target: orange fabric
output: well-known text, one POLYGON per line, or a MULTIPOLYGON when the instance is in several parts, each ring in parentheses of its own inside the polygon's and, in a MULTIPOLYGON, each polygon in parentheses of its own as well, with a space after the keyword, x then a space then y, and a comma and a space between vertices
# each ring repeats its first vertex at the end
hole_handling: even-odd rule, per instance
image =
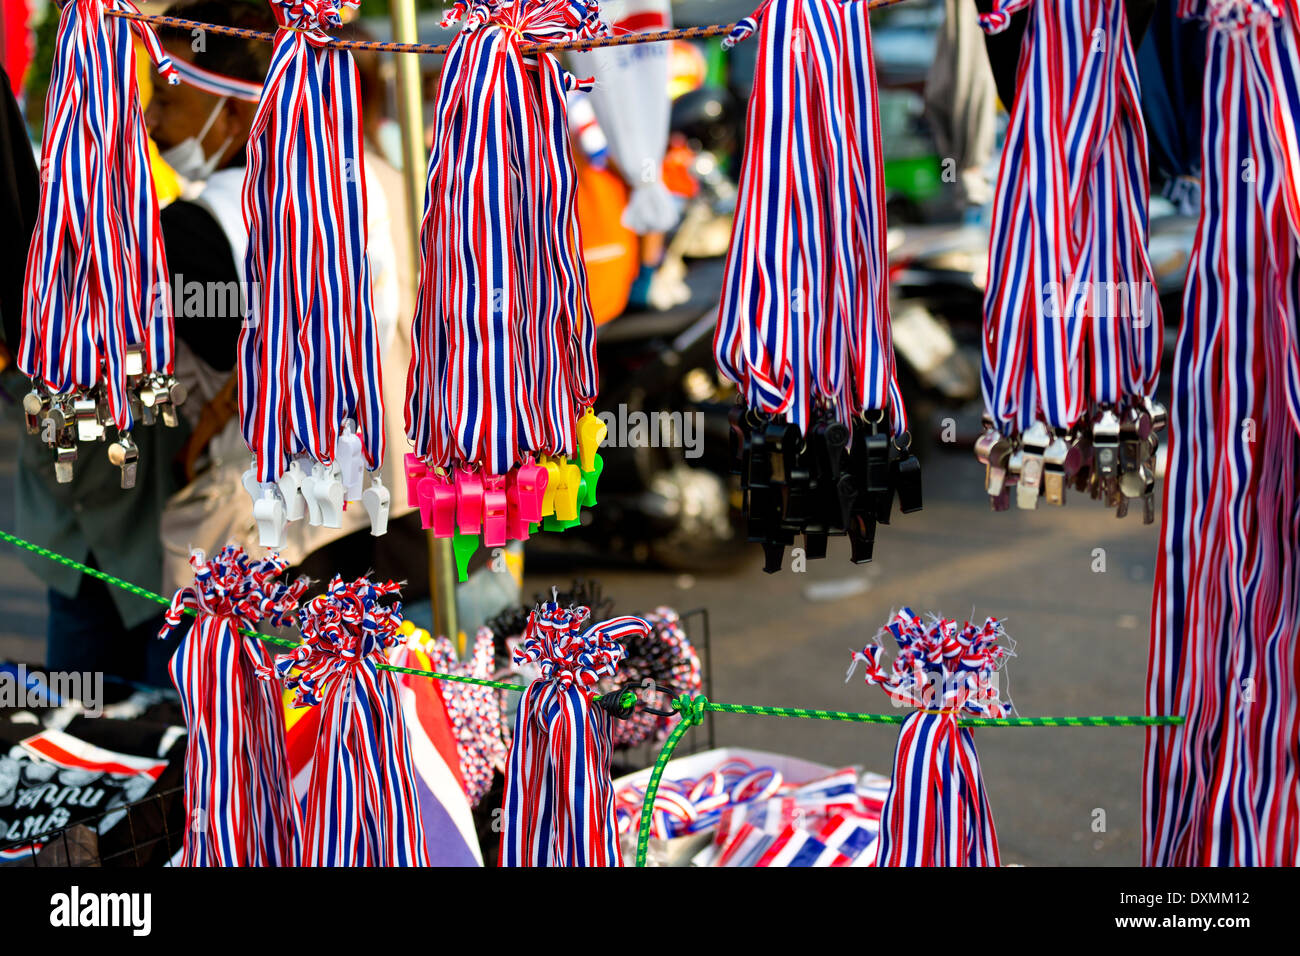
POLYGON ((665 185, 673 194, 687 199, 694 198, 700 188, 690 169, 695 155, 685 144, 670 143, 662 168, 662 177, 665 185))
POLYGON ((575 157, 578 169, 576 204, 594 319, 597 325, 610 321, 623 312, 639 270, 638 237, 623 225, 621 219, 630 192, 620 177, 608 170, 591 167, 581 155, 575 157))

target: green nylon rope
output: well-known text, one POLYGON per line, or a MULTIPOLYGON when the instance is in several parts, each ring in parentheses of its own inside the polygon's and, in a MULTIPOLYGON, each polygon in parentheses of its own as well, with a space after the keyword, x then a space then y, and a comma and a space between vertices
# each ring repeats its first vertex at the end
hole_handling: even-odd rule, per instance
MULTIPOLYGON (((89 566, 0 529, 0 539, 32 552, 56 563, 79 570, 83 573, 113 585, 139 597, 167 606, 171 604, 170 600, 149 590, 89 566)), ((527 688, 523 685, 506 683, 404 667, 381 662, 377 667, 394 672, 443 680, 448 680, 505 690, 522 691, 527 688)), ((277 637, 245 628, 239 628, 240 633, 252 638, 291 649, 300 645, 298 641, 277 637)), ((197 612, 187 607, 183 612, 192 616, 197 612)))
MULTIPOLYGON (((683 695, 673 703, 684 719, 688 716, 702 720, 703 711, 756 715, 888 724, 902 723, 909 714, 874 714, 782 707, 769 707, 711 702, 702 697, 690 700, 683 695), (683 701, 688 710, 682 710, 683 701)), ((969 727, 1038 726, 1054 727, 1141 726, 1180 725, 1185 721, 1182 716, 1115 716, 975 718, 962 718, 958 724, 969 727)), ((82 563, 0 529, 0 539, 115 586, 144 599, 170 607, 170 600, 149 590, 82 563)), ((470 684, 510 691, 525 691, 527 686, 402 667, 381 662, 379 668, 399 673, 470 684)), ((297 647, 299 642, 241 628, 240 632, 255 639, 286 647, 297 647)), ((185 609, 185 614, 196 614, 192 609, 185 609)))
MULTIPOLYGON (((670 732, 653 766, 644 796, 639 824, 635 866, 644 868, 647 856, 652 806, 666 766, 687 730, 702 723, 706 712, 887 724, 901 724, 911 714, 873 714, 786 707, 773 707, 712 702, 703 696, 690 697, 684 694, 674 700, 672 706, 681 718, 670 732)), ((963 727, 1088 727, 1111 726, 1177 726, 1186 722, 1183 716, 1147 716, 1105 715, 1100 716, 1051 717, 962 718, 957 722, 963 727)), ((4 531, 0 529, 0 539, 115 586, 142 598, 167 606, 172 604, 167 598, 4 531)), ((395 672, 513 691, 526 691, 526 686, 402 667, 381 662, 379 668, 395 672)), ((287 647, 297 646, 297 642, 241 628, 243 634, 256 639, 287 647)), ((625 707, 630 691, 619 698, 625 707)))

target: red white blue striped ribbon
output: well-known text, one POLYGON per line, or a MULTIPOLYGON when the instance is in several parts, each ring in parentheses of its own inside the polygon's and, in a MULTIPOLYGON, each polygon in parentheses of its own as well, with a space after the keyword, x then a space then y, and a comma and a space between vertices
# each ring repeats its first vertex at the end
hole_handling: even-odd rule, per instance
POLYGON ((228 97, 256 103, 260 101, 263 88, 262 84, 247 81, 212 71, 184 60, 172 61, 177 74, 184 83, 216 97, 228 97))
POLYGON ((26 268, 22 339, 18 351, 19 368, 57 394, 104 384, 113 420, 119 430, 130 429, 133 420, 126 390, 126 351, 131 345, 143 347, 145 372, 171 373, 173 366, 172 300, 137 83, 134 38, 139 37, 161 74, 172 83, 178 82, 172 61, 165 55, 152 29, 142 22, 105 16, 105 10, 139 11, 129 0, 73 0, 62 8, 46 105, 40 201, 26 268))
POLYGON ((903 723, 896 748, 891 786, 882 813, 876 866, 1000 866, 997 838, 970 729, 959 727, 958 716, 1005 717, 1010 709, 999 697, 998 674, 1014 651, 1000 640, 1006 636, 1000 621, 990 617, 980 626, 932 617, 928 624, 905 606, 880 631, 892 635, 898 650, 888 670, 883 666, 883 647, 877 640, 853 656, 849 677, 860 661, 866 664, 865 682, 882 686, 897 705, 919 708, 903 723))
POLYGON ((529 685, 520 702, 507 765, 500 857, 501 866, 622 866, 611 774, 610 714, 591 702, 592 687, 603 677, 612 677, 624 652, 618 641, 649 633, 649 624, 637 617, 620 617, 586 627, 590 612, 587 607, 565 608, 551 601, 532 613, 514 660, 517 665, 535 664, 542 674, 529 685))
POLYGON ((1149 714, 1185 714, 1184 726, 1149 731, 1144 772, 1144 863, 1151 865, 1294 865, 1300 858, 1300 786, 1296 756, 1300 748, 1300 688, 1295 665, 1300 649, 1300 426, 1297 411, 1295 334, 1300 318, 1300 222, 1294 214, 1300 162, 1294 122, 1300 108, 1300 9, 1256 0, 1181 3, 1181 15, 1207 21, 1201 215, 1189 270, 1176 356, 1162 548, 1154 592, 1147 692, 1149 714))
POLYGON ((1012 13, 1029 7, 1012 111, 1002 158, 994 210, 986 296, 982 384, 986 406, 995 423, 1006 433, 1027 429, 1038 419, 1057 429, 1070 429, 1093 404, 1150 397, 1158 374, 1163 326, 1146 249, 1149 184, 1136 64, 1122 0, 999 0, 980 22, 990 34, 1005 29, 1012 13))
POLYGON ((292 789, 285 746, 285 726, 280 696, 272 686, 258 679, 258 672, 272 666, 263 644, 240 633, 263 620, 280 627, 290 619, 307 584, 305 577, 288 586, 274 580, 289 564, 274 555, 254 562, 237 546, 228 546, 210 561, 197 554, 191 557, 196 582, 177 591, 166 614, 160 638, 179 626, 187 609, 198 615, 170 661, 170 671, 179 693, 187 731, 184 784, 186 823, 181 864, 188 866, 291 866, 300 864, 300 814, 292 789))
POLYGON ((243 204, 250 237, 244 268, 256 314, 240 336, 239 391, 243 437, 257 458, 258 481, 274 481, 285 472, 293 455, 304 452, 321 464, 331 464, 344 418, 355 421, 368 469, 378 469, 384 454, 383 404, 378 335, 372 304, 370 268, 367 253, 367 205, 358 71, 349 51, 333 47, 322 26, 339 24, 341 9, 356 3, 276 1, 275 8, 281 27, 249 141, 243 204))
POLYGON ((318 706, 322 709, 303 815, 303 864, 313 866, 428 866, 429 860, 420 806, 416 796, 408 732, 391 672, 376 667, 386 661, 384 651, 400 643, 401 605, 383 606, 380 600, 400 590, 394 582, 376 584, 363 577, 349 584, 335 576, 325 594, 311 600, 299 614, 303 643, 291 653, 277 658, 273 671, 260 672, 266 678, 277 676, 296 691, 295 706, 318 706))
MULTIPOLYGON (((501 476, 528 453, 576 455, 578 417, 596 398, 595 334, 574 207, 576 176, 567 130, 564 93, 580 85, 550 54, 523 55, 521 43, 595 35, 601 28, 594 5, 556 1, 475 5, 447 56, 440 79, 421 242, 422 260, 408 381, 406 427, 418 457, 436 466, 470 465, 501 476)), ((448 23, 465 9, 460 5, 448 14, 448 23)))
POLYGON ((740 387, 750 408, 784 415, 806 432, 818 401, 833 403, 842 421, 868 410, 886 410, 896 434, 906 432, 906 418, 897 384, 889 323, 883 169, 876 84, 867 4, 841 0, 769 0, 751 17, 739 23, 724 45, 741 41, 758 27, 756 79, 748 110, 745 153, 714 347, 719 369, 740 387))

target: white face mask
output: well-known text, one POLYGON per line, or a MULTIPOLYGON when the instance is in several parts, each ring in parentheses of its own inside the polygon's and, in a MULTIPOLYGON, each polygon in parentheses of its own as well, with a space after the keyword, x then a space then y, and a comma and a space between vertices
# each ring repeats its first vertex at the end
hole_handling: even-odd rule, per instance
POLYGON ((191 182, 203 182, 213 173, 233 138, 228 137, 214 155, 209 158, 204 152, 202 141, 210 130, 228 99, 224 97, 219 100, 197 136, 191 136, 160 154, 163 159, 178 175, 191 182))

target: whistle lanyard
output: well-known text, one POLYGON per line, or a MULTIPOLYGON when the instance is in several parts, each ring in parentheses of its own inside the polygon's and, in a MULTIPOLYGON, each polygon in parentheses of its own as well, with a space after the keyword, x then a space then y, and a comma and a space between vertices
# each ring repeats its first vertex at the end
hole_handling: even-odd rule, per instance
POLYGON ((372 302, 367 245, 367 210, 358 70, 349 52, 331 48, 319 25, 337 20, 340 5, 280 2, 276 9, 282 25, 250 137, 243 201, 250 236, 244 271, 257 312, 241 332, 239 376, 242 433, 256 457, 259 481, 274 481, 287 469, 291 456, 303 452, 324 465, 332 462, 343 419, 355 420, 368 469, 378 469, 384 454, 383 406, 378 337, 372 302))
POLYGON ((584 628, 591 611, 584 607, 564 609, 552 602, 531 614, 522 641, 514 656, 515 665, 537 664, 542 674, 529 685, 520 702, 507 763, 500 856, 501 866, 622 866, 611 774, 611 716, 589 700, 593 688, 602 677, 613 677, 624 652, 618 641, 648 634, 650 627, 642 618, 620 617, 584 628))
POLYGON ((172 303, 156 198, 151 177, 143 117, 139 102, 133 34, 139 37, 162 77, 177 83, 173 63, 163 52, 154 32, 145 23, 104 16, 105 9, 139 12, 128 0, 73 0, 61 12, 46 108, 47 123, 42 152, 42 185, 37 219, 26 268, 23 330, 19 350, 19 368, 57 393, 104 384, 110 413, 118 430, 130 429, 133 419, 126 389, 127 347, 142 346, 145 371, 171 373, 173 365, 172 303))
POLYGON ((384 651, 399 644, 400 603, 388 608, 378 602, 399 589, 395 583, 375 584, 364 578, 348 583, 335 576, 325 594, 310 601, 298 617, 303 641, 292 653, 276 658, 275 674, 296 692, 294 706, 320 706, 320 723, 303 814, 303 864, 310 866, 429 866, 421 808, 414 790, 415 776, 407 727, 392 674, 376 665, 386 663, 384 651))
POLYGON ((890 787, 881 815, 877 866, 999 866, 1000 859, 996 833, 971 730, 958 724, 959 716, 1004 717, 1010 710, 1000 699, 996 675, 1013 651, 999 640, 1005 635, 1000 621, 989 617, 982 626, 935 618, 926 623, 909 608, 903 608, 881 629, 892 636, 898 648, 889 669, 882 665, 883 645, 873 642, 853 657, 849 678, 860 661, 866 664, 865 682, 883 687, 896 705, 919 708, 901 726, 890 787))
MULTIPOLYGON (((574 206, 577 179, 567 134, 564 96, 579 84, 548 53, 524 56, 520 43, 593 34, 595 10, 570 3, 475 6, 447 56, 440 81, 421 241, 421 271, 408 380, 406 425, 417 455, 433 465, 475 464, 494 474, 504 474, 527 452, 575 455, 577 417, 594 403, 597 389, 594 330, 574 206)), ((458 5, 444 22, 449 24, 465 10, 458 5)))
POLYGON ((195 64, 181 60, 172 62, 181 81, 215 97, 227 97, 254 103, 260 102, 263 87, 261 83, 254 83, 207 70, 195 64))
POLYGON ((1300 708, 1294 663, 1300 634, 1300 423, 1297 419, 1295 330, 1300 317, 1300 230, 1292 213, 1299 172, 1294 123, 1278 125, 1277 116, 1300 105, 1295 93, 1300 59, 1300 17, 1294 4, 1241 1, 1181 4, 1180 15, 1208 21, 1204 103, 1202 211, 1191 259, 1176 354, 1171 446, 1165 496, 1163 542, 1156 578, 1147 695, 1151 715, 1185 707, 1186 726, 1177 733, 1162 729, 1148 736, 1144 769, 1144 863, 1150 865, 1287 865, 1300 853, 1300 808, 1294 756, 1300 744, 1300 708))
POLYGON ((714 344, 719 370, 740 387, 750 408, 787 416, 806 434, 819 400, 834 404, 842 421, 869 410, 888 410, 895 434, 906 432, 906 418, 897 384, 889 323, 883 164, 868 12, 865 4, 835 0, 769 0, 728 36, 728 46, 759 30, 756 80, 747 115, 746 148, 714 344))
POLYGON ((288 564, 274 556, 252 563, 238 547, 229 546, 209 563, 193 556, 196 583, 177 591, 165 617, 161 637, 180 625, 185 609, 196 611, 196 618, 172 658, 169 669, 178 691, 187 731, 184 792, 187 811, 182 866, 290 866, 299 864, 301 819, 291 785, 286 752, 283 707, 278 692, 257 675, 272 665, 263 644, 238 632, 267 617, 277 626, 283 624, 308 584, 305 577, 290 587, 272 581, 288 564))
POLYGON ((1044 4, 1026 0, 999 0, 991 13, 981 15, 981 26, 991 34, 1005 29, 1012 13, 1030 7, 995 203, 986 294, 982 384, 987 409, 1003 432, 1024 431, 1040 418, 1055 429, 1070 429, 1092 404, 1151 395, 1159 369, 1162 328, 1147 251, 1149 181, 1135 61, 1122 0, 1069 0, 1044 4))

